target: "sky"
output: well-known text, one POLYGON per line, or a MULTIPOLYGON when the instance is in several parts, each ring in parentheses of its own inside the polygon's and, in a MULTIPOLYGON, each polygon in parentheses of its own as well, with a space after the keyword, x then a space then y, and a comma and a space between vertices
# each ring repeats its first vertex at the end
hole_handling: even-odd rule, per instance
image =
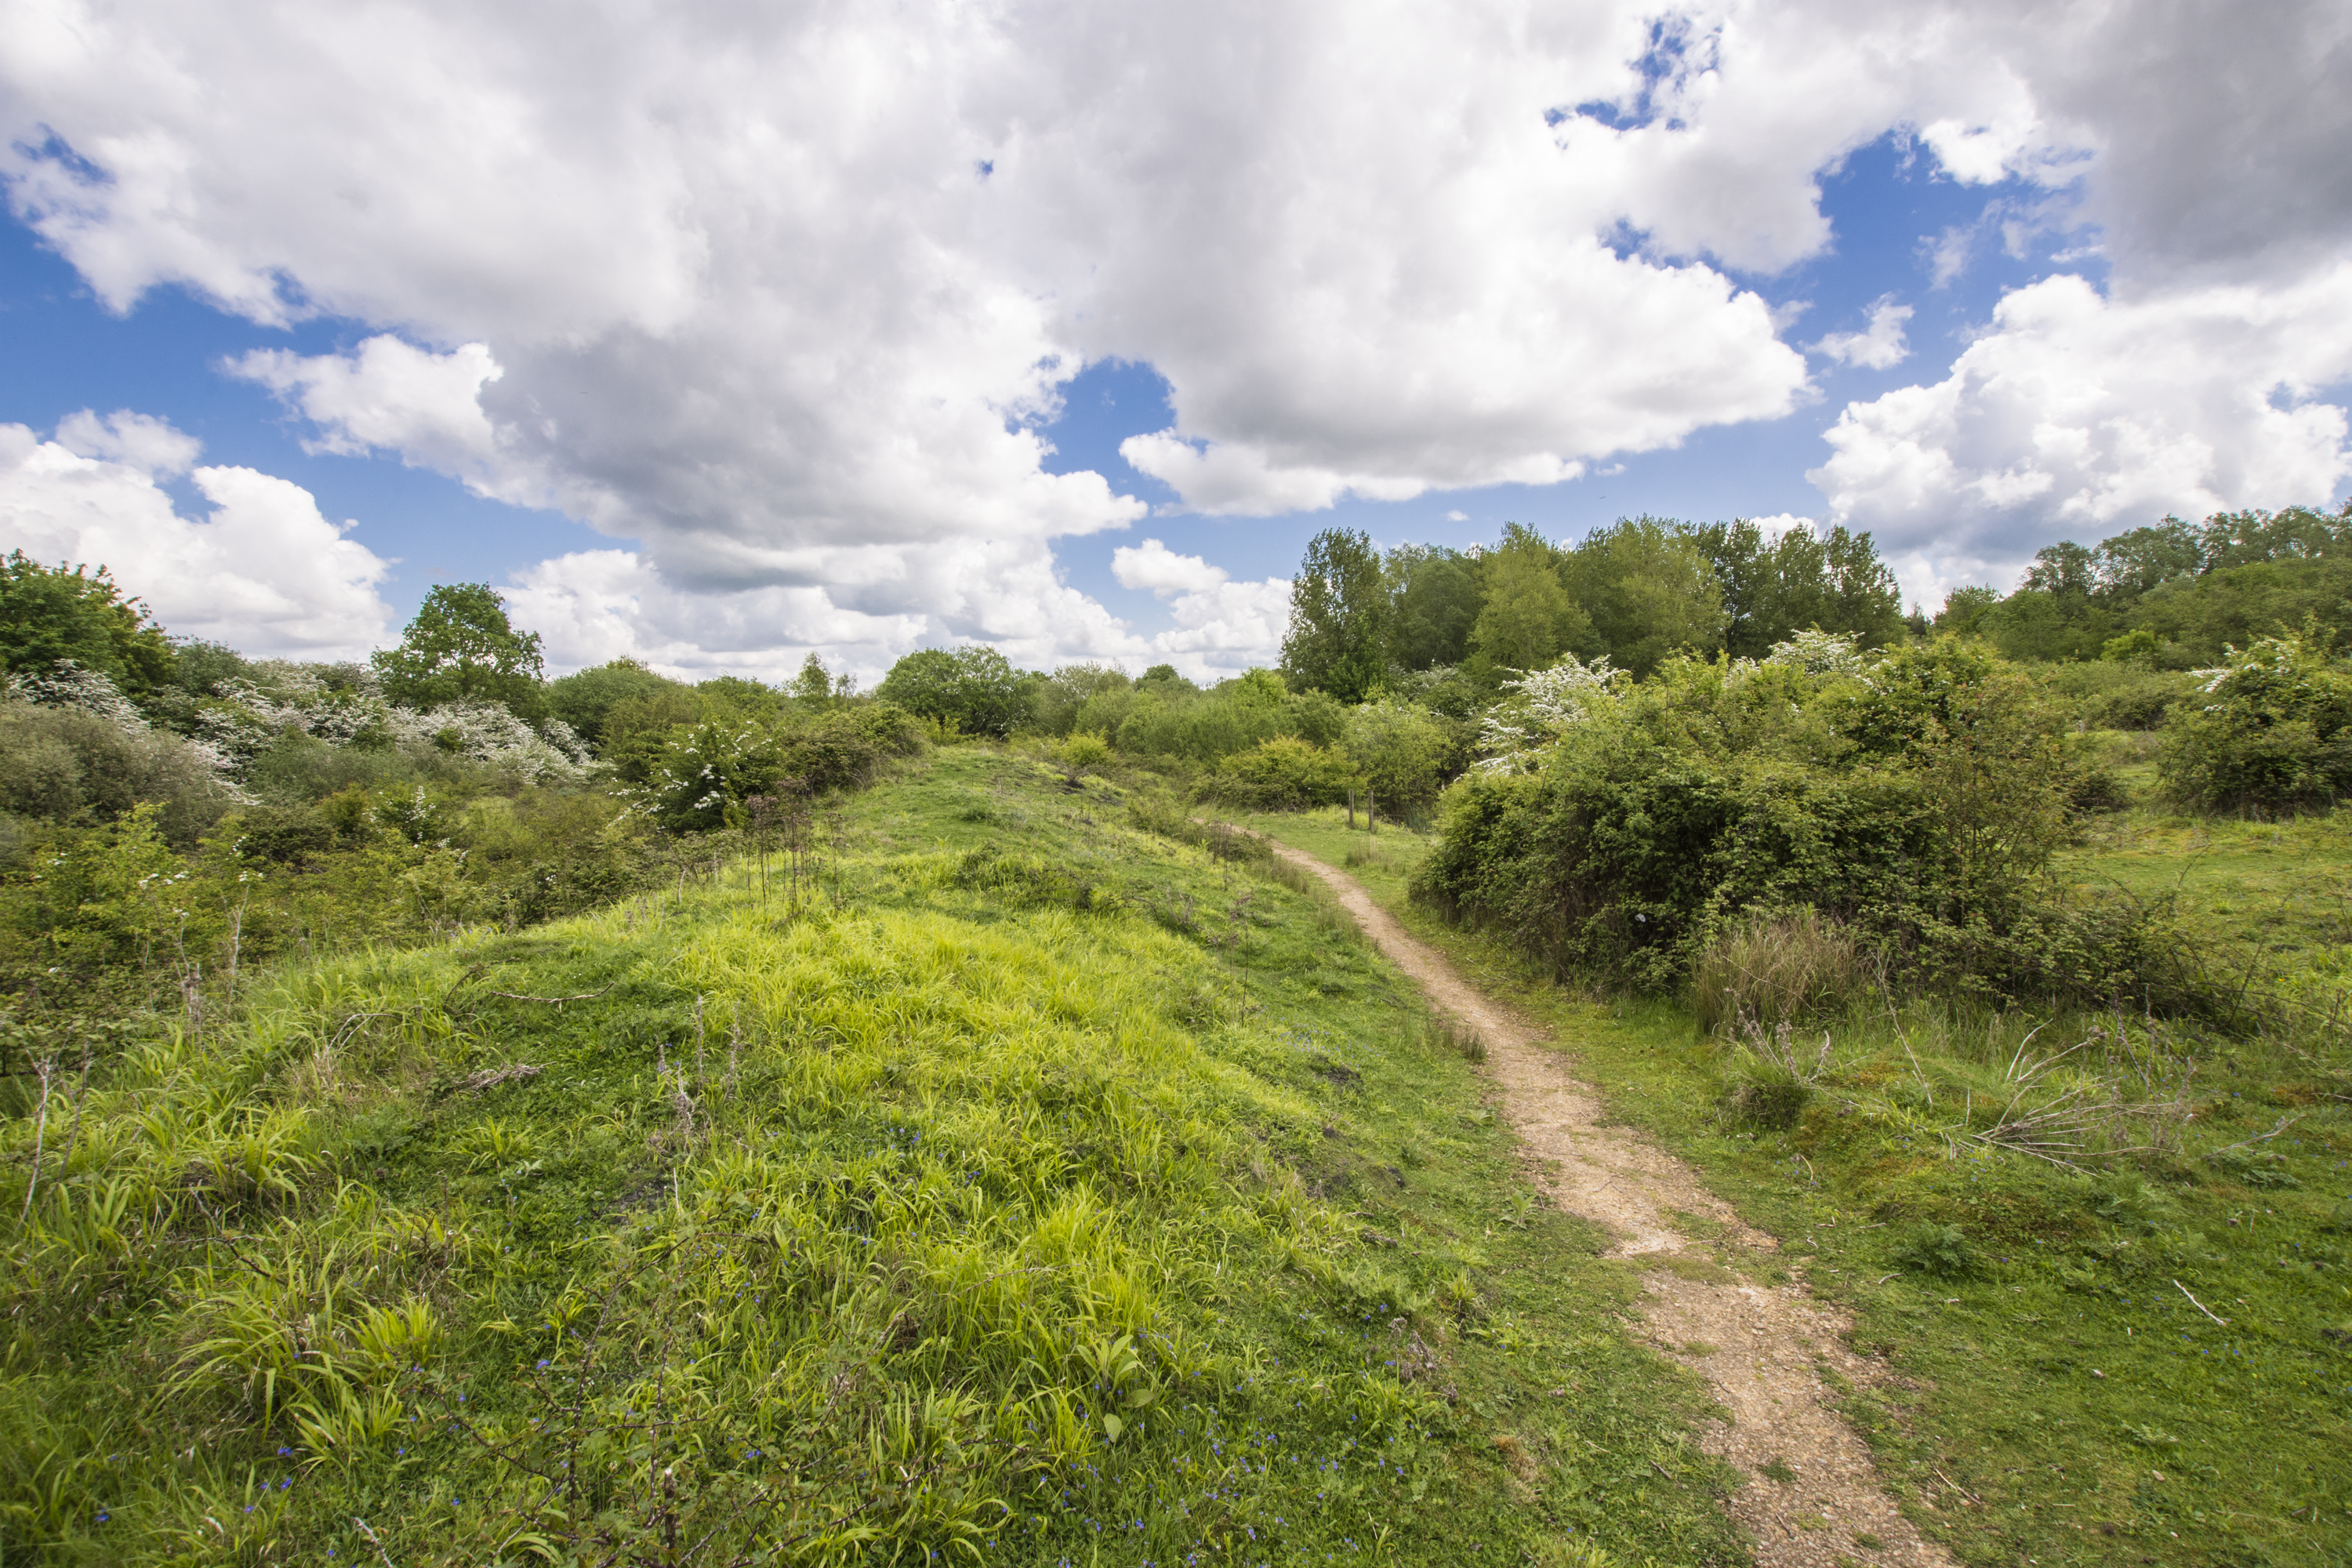
POLYGON ((627 656, 682 676, 788 676, 810 651, 869 683, 913 647, 987 641, 1029 668, 1089 659, 1214 679, 1276 659, 1296 563, 1319 529, 1465 548, 1518 521, 1565 541, 1627 514, 1869 530, 1916 604, 1971 583, 2010 586, 2037 548, 2220 510, 2341 501, 2352 458, 2352 10, 2338 4, 1712 3, 1060 3, 726 4, 0 0, 0 549, 106 566, 172 630, 270 657, 342 659, 390 643, 435 583, 491 582, 560 671, 627 656))

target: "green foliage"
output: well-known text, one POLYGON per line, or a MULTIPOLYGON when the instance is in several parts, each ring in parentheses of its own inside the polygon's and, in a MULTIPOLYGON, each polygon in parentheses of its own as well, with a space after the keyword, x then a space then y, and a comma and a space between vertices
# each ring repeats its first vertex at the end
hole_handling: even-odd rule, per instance
POLYGON ((2166 727, 2158 766, 2166 789, 2179 802, 2196 810, 2271 813, 2331 806, 2352 788, 2352 669, 2332 658, 2326 641, 2309 635, 2262 638, 2207 679, 2201 697, 2189 700, 2166 727))
POLYGON ((1229 754, 1218 763, 1213 786, 1219 799, 1263 809, 1296 809, 1341 801, 1357 781, 1348 758, 1292 736, 1272 738, 1247 751, 1229 754))
POLYGON ((1948 638, 1885 655, 1858 679, 1840 672, 1837 658, 1751 666, 1679 660, 1622 696, 1587 706, 1516 764, 1534 771, 1477 773, 1448 793, 1444 837, 1425 864, 1417 892, 1447 917, 1502 930, 1561 973, 1636 988, 1673 988, 1730 921, 1809 906, 1844 926, 1894 972, 1935 985, 2101 995, 2137 984, 2142 927, 2066 904, 2047 879, 2052 856, 2068 834, 2071 773, 2056 713, 2032 680, 1978 645, 1948 638))
POLYGON ((1355 773, 1368 785, 1378 801, 1392 811, 1428 805, 1457 763, 1463 742, 1457 727, 1415 705, 1381 698, 1354 709, 1339 748, 1355 773))
POLYGON ((622 658, 550 681, 546 692, 548 711, 569 725, 583 741, 602 751, 612 738, 623 741, 647 727, 641 720, 614 737, 607 731, 618 709, 634 702, 642 710, 673 695, 682 700, 677 707, 662 712, 684 712, 691 688, 656 673, 633 659, 622 658))
POLYGON ((545 710, 541 639, 538 633, 519 631, 509 622, 504 598, 486 584, 439 584, 428 591, 397 647, 371 656, 387 699, 412 710, 478 700, 500 703, 522 719, 536 719, 545 710))
POLYGON ((1990 589, 1956 590, 1936 625, 1941 630, 1988 637, 2010 658, 2056 661, 2098 659, 2112 644, 2126 650, 2121 656, 2173 670, 2221 659, 2224 649, 2311 623, 2338 636, 2352 630, 2352 502, 2332 514, 2304 508, 2216 514, 2199 526, 2172 518, 2104 539, 2095 548, 2064 541, 2041 550, 2015 592, 2004 599, 1990 589))
POLYGON ((1390 662, 1407 672, 1459 665, 1470 653, 1474 628, 1482 612, 1481 563, 1448 548, 1402 544, 1391 550, 1386 563, 1395 606, 1390 635, 1390 662))
POLYGON ((1720 646, 1725 620, 1723 592, 1705 544, 1686 525, 1643 515, 1590 532, 1569 554, 1566 570, 1571 595, 1590 616, 1601 649, 1621 666, 1644 677, 1671 654, 1684 649, 1708 654, 1720 646))
POLYGON ((1050 736, 1066 736, 1078 726, 1080 715, 1097 697, 1125 693, 1132 683, 1121 670, 1097 663, 1078 663, 1059 667, 1031 689, 1028 721, 1038 731, 1050 736))
POLYGON ((796 721, 723 727, 710 721, 674 731, 652 766, 650 781, 639 792, 639 808, 659 827, 672 833, 704 831, 747 822, 745 802, 753 796, 811 795, 864 785, 887 758, 912 755, 921 747, 920 731, 907 712, 887 700, 876 700, 796 721))
POLYGON ((1929 1224, 1914 1229, 1893 1251, 1892 1260, 1903 1268, 1950 1282, 1973 1278, 1981 1271, 1977 1254, 1968 1237, 1956 1226, 1929 1224))
POLYGON ((136 700, 170 684, 174 669, 173 649, 161 628, 152 622, 142 601, 124 598, 102 564, 94 574, 82 565, 46 567, 16 550, 0 561, 0 672, 49 673, 61 659, 100 673, 136 700))
POLYGON ((1547 668, 1563 652, 1588 651, 1594 637, 1593 619, 1570 597, 1561 579, 1561 563, 1553 548, 1534 531, 1515 523, 1507 525, 1502 542, 1481 560, 1485 596, 1470 635, 1470 646, 1496 668, 1524 671, 1547 668))
POLYGON ((1289 623, 1282 647, 1282 669, 1292 688, 1325 691, 1346 705, 1360 701, 1378 685, 1386 668, 1391 611, 1389 585, 1380 553, 1366 533, 1333 528, 1314 536, 1293 582, 1289 623))
POLYGON ((76 708, 47 707, 19 700, 0 700, 0 813, 58 825, 119 821, 142 803, 153 806, 156 827, 173 844, 188 847, 237 799, 236 792, 223 776, 218 755, 166 731, 150 729, 127 712, 100 713, 76 708))
POLYGON ((1774 646, 1811 626, 1853 635, 1864 648, 1877 648, 1901 640, 1905 631, 1899 589, 1891 570, 1878 557, 1870 533, 1854 534, 1840 524, 1819 537, 1808 527, 1792 527, 1769 541, 1754 522, 1743 519, 1697 527, 1691 536, 1708 556, 1723 597, 1722 649, 1734 658, 1761 658, 1774 646))
POLYGON ((966 735, 1003 737, 1023 719, 1027 705, 1021 678, 1001 653, 984 645, 967 645, 957 649, 924 648, 905 656, 895 664, 875 693, 877 699, 966 735))

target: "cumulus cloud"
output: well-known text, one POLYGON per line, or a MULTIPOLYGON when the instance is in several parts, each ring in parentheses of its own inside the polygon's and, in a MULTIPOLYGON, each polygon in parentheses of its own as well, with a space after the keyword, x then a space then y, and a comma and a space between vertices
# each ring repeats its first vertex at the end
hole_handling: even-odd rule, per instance
POLYGON ((1113 552, 1113 573, 1123 587, 1150 591, 1162 595, 1182 592, 1203 592, 1229 581, 1229 574, 1201 557, 1173 552, 1159 539, 1146 539, 1140 546, 1121 546, 1113 552))
POLYGON ((77 456, 122 464, 152 476, 177 477, 188 473, 202 449, 202 442, 171 426, 166 420, 124 409, 101 417, 86 408, 61 419, 55 434, 55 441, 77 456))
POLYGON ((367 338, 352 355, 299 356, 286 351, 256 350, 226 363, 227 373, 266 386, 319 427, 319 437, 304 442, 306 450, 360 457, 382 450, 464 479, 479 492, 496 496, 513 483, 497 473, 498 437, 478 399, 482 387, 504 374, 485 343, 475 342, 438 354, 386 333, 367 338))
POLYGON ((85 412, 63 421, 57 440, 45 441, 22 425, 0 425, 0 544, 40 559, 109 566, 126 594, 142 598, 173 634, 227 642, 253 655, 313 658, 357 658, 385 640, 392 612, 376 590, 390 566, 321 515, 310 492, 285 480, 242 467, 194 467, 190 478, 213 508, 202 521, 181 517, 157 479, 188 472, 200 446, 163 421, 122 411, 101 421, 85 412))
POLYGON ((1873 369, 1889 369, 1908 356, 1910 350, 1903 328, 1914 313, 1911 307, 1895 304, 1884 298, 1871 306, 1866 329, 1861 332, 1831 333, 1811 345, 1812 351, 1836 362, 1873 369))
POLYGON ((1810 476, 1828 498, 1833 520, 1869 529, 1906 560, 1919 588, 2008 574, 2054 532, 2086 540, 2171 512, 2193 518, 2227 508, 2325 500, 2352 471, 2346 412, 2315 394, 2352 374, 2352 265, 2340 265, 2290 288, 2206 287, 2111 300, 2074 276, 2054 277, 2005 297, 1989 331, 1966 348, 1944 380, 1850 404, 1826 436, 1834 455, 1810 476))
MULTIPOLYGON (((1201 510, 1260 515, 1501 482, 1551 483, 1712 426, 1782 416, 1805 396, 1804 358, 1732 268, 1782 269, 1830 245, 1819 180, 1854 149, 1906 126, 1945 174, 1969 184, 2020 180, 2061 203, 2035 222, 2095 222, 2119 278, 2170 289, 2294 289, 2342 251, 2352 202, 2352 102, 2340 93, 2352 13, 2317 1, 2238 11, 2146 0, 2055 10, 2022 0, 1913 0, 1912 4, 1486 0, 1418 9, 1316 0, 752 8, 709 3, 565 11, 425 0, 388 9, 204 0, 21 0, 0 40, 0 170, 14 205, 113 308, 177 282, 265 324, 334 312, 372 332, 347 354, 248 354, 236 366, 312 420, 322 449, 397 453, 499 498, 556 506, 639 548, 632 568, 689 597, 812 592, 833 613, 1016 639, 1067 626, 1073 651, 1124 635, 1100 608, 1076 614, 1050 563, 1055 538, 1132 525, 1148 511, 1095 473, 1047 474, 1039 428, 1086 362, 1149 361, 1170 381, 1172 423, 1128 445, 1126 457, 1201 510)), ((1845 338, 1856 363, 1892 363, 1901 321, 1845 338)))
POLYGON ((1175 663, 1188 677, 1215 679, 1276 663, 1288 619, 1291 583, 1284 578, 1234 583, 1227 573, 1201 557, 1176 553, 1158 539, 1148 539, 1140 545, 1115 550, 1112 571, 1123 586, 1148 590, 1169 602, 1174 626, 1150 639, 1150 655, 1175 663))

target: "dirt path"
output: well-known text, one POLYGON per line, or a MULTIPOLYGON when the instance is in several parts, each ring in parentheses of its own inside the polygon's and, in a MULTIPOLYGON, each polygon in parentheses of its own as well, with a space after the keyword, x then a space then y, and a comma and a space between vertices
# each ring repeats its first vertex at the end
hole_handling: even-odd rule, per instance
POLYGON ((1706 1375, 1731 1419, 1706 1433, 1704 1445, 1748 1478, 1729 1500, 1730 1511, 1750 1535, 1759 1564, 1827 1568, 1841 1562, 1946 1566, 1954 1561, 1901 1515, 1882 1488, 1867 1447, 1827 1404, 1819 1369, 1828 1366, 1854 1384, 1878 1381, 1884 1371, 1847 1348, 1848 1321, 1797 1283, 1774 1289, 1740 1277, 1739 1264, 1777 1247, 1775 1240, 1744 1225, 1682 1162, 1623 1127, 1603 1125, 1601 1103, 1527 1026, 1463 980, 1443 955, 1413 938, 1352 879, 1301 852, 1277 843, 1276 854, 1323 879, 1381 949, 1412 978, 1437 1007, 1471 1026, 1486 1044, 1487 1070, 1501 1091, 1505 1111, 1535 1157, 1534 1178, 1563 1209, 1610 1226, 1625 1237, 1610 1254, 1645 1264, 1643 1320, 1661 1352, 1706 1375), (1703 1220, 1730 1267, 1694 1246, 1685 1228, 1703 1220), (1784 1483, 1762 1474, 1776 1459, 1795 1476, 1784 1483))

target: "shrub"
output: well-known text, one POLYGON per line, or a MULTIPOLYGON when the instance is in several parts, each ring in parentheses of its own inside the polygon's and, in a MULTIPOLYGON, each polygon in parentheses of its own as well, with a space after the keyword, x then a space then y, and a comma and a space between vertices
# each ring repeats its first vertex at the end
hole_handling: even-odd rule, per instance
POLYGON ((1080 731, 1073 733, 1055 750, 1060 760, 1068 768, 1080 771, 1099 767, 1109 761, 1112 753, 1108 742, 1098 733, 1080 731))
POLYGON ((923 648, 903 657, 886 676, 875 695, 914 715, 970 735, 1005 736, 1024 715, 1030 699, 1020 676, 1000 652, 982 645, 969 645, 956 649, 923 648))
POLYGON ((1900 1268, 1954 1281, 1969 1278, 1980 1271, 1975 1250, 1966 1235, 1955 1226, 1928 1224, 1918 1228, 1896 1247, 1892 1258, 1900 1268))
POLYGON ((1729 1033, 1745 1018, 1767 1029, 1845 1014, 1865 997, 1872 980, 1868 963, 1846 929, 1808 906, 1793 911, 1751 915, 1727 925, 1699 954, 1693 966, 1694 1005, 1703 1026, 1712 1032, 1729 1033))
POLYGON ((1277 738, 1228 757, 1220 763, 1212 787, 1219 798, 1266 809, 1297 809, 1342 801, 1355 780, 1347 759, 1296 738, 1277 738))
POLYGON ((1379 801, 1395 810, 1433 801, 1455 760, 1458 749, 1454 728, 1423 708, 1382 698, 1355 709, 1339 749, 1358 775, 1365 781, 1379 801))
POLYGON ((2314 636, 2292 635, 2263 638, 2208 675, 2201 701, 2193 700, 2167 725, 2158 767, 2168 795, 2179 804, 2196 811, 2278 812, 2331 805, 2352 788, 2352 671, 2332 659, 2325 644, 2314 636))
POLYGON ((110 716, 76 708, 40 707, 25 701, 0 701, 0 812, 56 824, 119 822, 142 803, 154 805, 156 827, 167 842, 186 847, 241 798, 218 771, 219 757, 208 748, 163 731, 151 729, 131 713, 110 716))

